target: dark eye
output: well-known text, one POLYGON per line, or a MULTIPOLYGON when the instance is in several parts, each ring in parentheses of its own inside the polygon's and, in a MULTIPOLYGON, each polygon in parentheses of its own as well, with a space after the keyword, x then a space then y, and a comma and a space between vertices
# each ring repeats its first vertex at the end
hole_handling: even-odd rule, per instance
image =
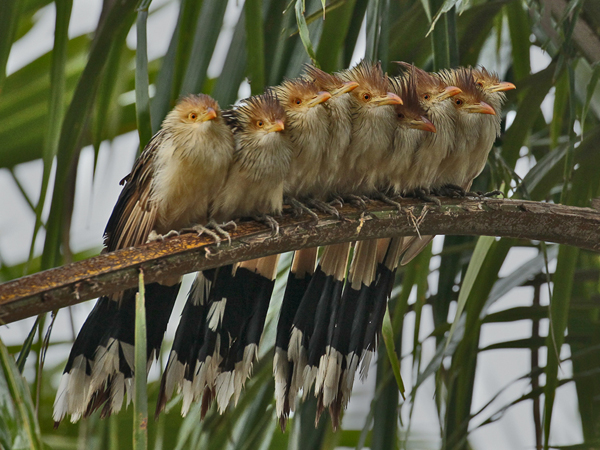
POLYGON ((456 105, 460 106, 461 104, 462 106, 463 102, 461 99, 456 99, 455 101, 456 105))
POLYGON ((295 102, 298 106, 299 105, 303 102, 299 99, 296 99, 295 102))
POLYGON ((363 95, 363 99, 366 101, 370 100, 371 97, 370 94, 366 93, 364 94, 363 95))
POLYGON ((196 120, 197 116, 197 114, 192 112, 192 114, 191 112, 188 116, 188 118, 191 120, 196 120))
POLYGON ((479 81, 476 83, 480 88, 483 88, 483 82, 479 81))
POLYGON ((397 114, 398 118, 402 119, 406 116, 402 113, 399 113, 397 114))
POLYGON ((426 100, 429 100, 430 99, 430 95, 428 94, 426 94, 422 97, 426 100))
POLYGON ((257 126, 261 128, 264 126, 264 122, 262 120, 258 120, 256 123, 257 126))

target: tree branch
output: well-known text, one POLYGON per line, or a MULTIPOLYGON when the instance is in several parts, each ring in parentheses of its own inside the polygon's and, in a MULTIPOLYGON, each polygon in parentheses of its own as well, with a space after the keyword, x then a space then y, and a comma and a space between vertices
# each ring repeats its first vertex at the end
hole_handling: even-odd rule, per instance
POLYGON ((407 198, 400 202, 405 209, 402 213, 390 206, 379 202, 372 202, 365 213, 349 206, 340 210, 346 220, 340 221, 324 215, 316 226, 311 226, 306 216, 295 218, 286 213, 279 221, 281 228, 280 235, 274 239, 264 225, 256 222, 242 222, 232 234, 232 244, 225 242, 218 246, 209 237, 186 234, 160 242, 153 242, 141 247, 124 249, 18 279, 0 285, 0 321, 8 323, 136 286, 139 268, 144 270, 146 282, 151 283, 187 273, 216 267, 226 264, 299 249, 350 241, 406 235, 488 235, 556 242, 600 252, 600 213, 593 209, 517 200, 488 199, 484 200, 460 200, 442 199, 442 206, 423 204, 407 198))

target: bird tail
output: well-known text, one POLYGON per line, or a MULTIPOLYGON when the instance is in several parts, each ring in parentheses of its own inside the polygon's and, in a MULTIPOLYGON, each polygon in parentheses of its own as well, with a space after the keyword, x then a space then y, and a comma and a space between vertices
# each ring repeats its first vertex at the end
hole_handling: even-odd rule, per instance
MULTIPOLYGON (((208 393, 215 398, 220 413, 226 409, 232 397, 236 403, 258 357, 258 349, 274 285, 279 255, 275 255, 241 263, 237 265, 219 269, 211 289, 204 340, 198 354, 193 384, 195 398, 208 393)), ((203 415, 211 402, 204 396, 203 401, 203 415)))
POLYGON ((293 364, 291 378, 289 386, 289 402, 293 402, 299 390, 303 387, 303 396, 306 397, 317 377, 320 358, 325 354, 328 337, 332 332, 329 326, 330 318, 337 313, 342 292, 349 252, 352 243, 343 243, 326 247, 319 264, 300 303, 293 320, 290 341, 288 348, 288 359, 293 364))
MULTIPOLYGON (((66 415, 70 414, 72 423, 102 407, 102 417, 119 412, 126 397, 129 405, 133 395, 135 330, 135 288, 124 292, 119 302, 106 297, 101 297, 88 317, 75 341, 62 377, 54 404, 53 416, 56 427, 66 415)), ((145 286, 146 323, 147 327, 147 372, 159 352, 171 312, 180 287, 180 282, 170 286, 152 283, 145 286)))
POLYGON ((164 409, 168 401, 172 398, 174 390, 183 394, 182 414, 186 414, 194 398, 194 393, 192 387, 194 371, 198 352, 203 342, 208 312, 208 296, 211 285, 211 277, 215 271, 198 272, 190 290, 185 306, 182 312, 181 317, 166 367, 162 376, 161 381, 155 415, 156 418, 164 409))
POLYGON ((318 247, 299 250, 295 252, 282 302, 277 328, 274 358, 273 363, 273 373, 275 380, 276 410, 282 432, 284 431, 290 411, 294 411, 294 401, 290 402, 289 391, 293 366, 293 362, 288 360, 288 349, 293 320, 304 294, 308 287, 314 273, 317 260, 318 247))
POLYGON ((434 238, 436 236, 415 236, 408 241, 405 245, 405 251, 402 256, 401 265, 406 265, 416 257, 434 238))
POLYGON ((356 354, 356 348, 359 348, 364 336, 364 327, 360 325, 367 315, 369 303, 371 299, 371 287, 375 279, 377 256, 377 240, 372 240, 358 242, 355 247, 353 256, 340 304, 335 315, 331 316, 329 327, 331 331, 325 351, 319 363, 318 375, 315 388, 315 394, 318 399, 317 419, 325 408, 329 408, 333 426, 337 429, 339 425, 341 411, 346 405, 349 398, 353 381, 347 382, 348 377, 354 374, 348 372, 352 365, 354 355, 360 358, 360 353, 356 354))

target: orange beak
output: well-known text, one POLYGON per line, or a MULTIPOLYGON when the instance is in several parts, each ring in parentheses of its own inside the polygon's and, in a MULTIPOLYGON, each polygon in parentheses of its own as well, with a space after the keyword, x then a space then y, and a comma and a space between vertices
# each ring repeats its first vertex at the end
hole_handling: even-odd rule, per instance
POLYGON ((455 86, 447 86, 442 93, 438 95, 437 99, 438 101, 442 101, 446 99, 456 95, 462 93, 461 89, 455 86))
POLYGON ((402 99, 397 95, 393 93, 389 92, 387 92, 385 96, 381 96, 372 100, 372 103, 376 104, 377 106, 390 105, 402 105, 403 103, 402 99))
POLYGON ((202 119, 203 122, 215 119, 217 117, 217 113, 216 112, 212 107, 208 107, 202 119))
POLYGON ((488 104, 482 101, 480 103, 467 106, 466 107, 467 111, 470 113, 488 114, 492 115, 496 115, 496 113, 494 109, 488 104))
POLYGON ((265 131, 269 132, 279 132, 284 130, 285 128, 284 122, 282 120, 278 119, 273 124, 268 127, 265 127, 265 131))
POLYGON ((349 82, 344 82, 340 88, 331 91, 332 98, 342 94, 350 92, 359 86, 359 83, 352 81, 347 81, 349 82))
POLYGON ((509 82, 500 82, 492 87, 489 92, 495 92, 506 91, 516 89, 516 87, 513 83, 509 82))
POLYGON ((411 123, 411 127, 417 129, 434 133, 437 131, 435 125, 429 120, 425 117, 421 115, 420 120, 416 120, 412 122, 411 123))
POLYGON ((313 107, 317 105, 322 103, 331 98, 331 94, 329 92, 325 91, 320 91, 315 97, 305 104, 309 107, 313 107))

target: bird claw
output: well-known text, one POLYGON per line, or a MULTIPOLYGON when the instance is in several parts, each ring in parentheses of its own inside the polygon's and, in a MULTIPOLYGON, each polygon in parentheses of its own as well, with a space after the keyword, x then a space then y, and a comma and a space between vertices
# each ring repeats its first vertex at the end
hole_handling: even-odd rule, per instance
POLYGON ((452 184, 448 184, 441 187, 436 190, 436 194, 447 197, 452 198, 466 198, 470 193, 460 186, 452 184))
POLYGON ((370 199, 365 196, 361 196, 352 194, 349 194, 344 197, 344 200, 351 204, 355 207, 365 210, 368 208, 367 203, 370 203, 370 199))
POLYGON ((230 233, 226 231, 227 228, 235 230, 237 229, 237 225, 234 221, 230 221, 222 224, 219 224, 215 221, 211 219, 206 225, 197 225, 192 228, 200 237, 202 234, 206 234, 210 236, 214 239, 217 246, 220 246, 222 239, 221 237, 227 239, 228 243, 231 244, 231 237, 230 233))
POLYGON ((403 209, 401 204, 393 200, 387 196, 387 195, 382 192, 376 192, 373 197, 373 198, 381 201, 387 204, 394 206, 398 211, 399 212, 403 212, 403 209))
POLYGON ((337 209, 330 204, 320 200, 315 199, 311 199, 306 203, 313 207, 326 214, 332 215, 339 220, 343 219, 342 215, 341 215, 337 209))
POLYGON ((279 227, 279 223, 271 216, 266 214, 262 215, 253 217, 255 220, 261 222, 270 227, 272 232, 271 235, 272 238, 279 236, 280 231, 279 227))
POLYGON ((168 238, 178 236, 180 235, 180 231, 172 230, 167 233, 163 235, 162 234, 158 234, 155 230, 152 230, 149 235, 146 242, 147 243, 158 241, 163 241, 168 238))
POLYGON ((290 197, 286 197, 284 202, 292 207, 294 216, 297 217, 301 216, 304 212, 311 216, 311 224, 316 225, 319 220, 318 215, 304 204, 296 199, 290 197))
POLYGON ((433 203, 441 207, 441 203, 439 199, 434 197, 430 196, 428 192, 421 188, 417 189, 415 189, 413 193, 415 197, 424 201, 427 202, 433 203))

